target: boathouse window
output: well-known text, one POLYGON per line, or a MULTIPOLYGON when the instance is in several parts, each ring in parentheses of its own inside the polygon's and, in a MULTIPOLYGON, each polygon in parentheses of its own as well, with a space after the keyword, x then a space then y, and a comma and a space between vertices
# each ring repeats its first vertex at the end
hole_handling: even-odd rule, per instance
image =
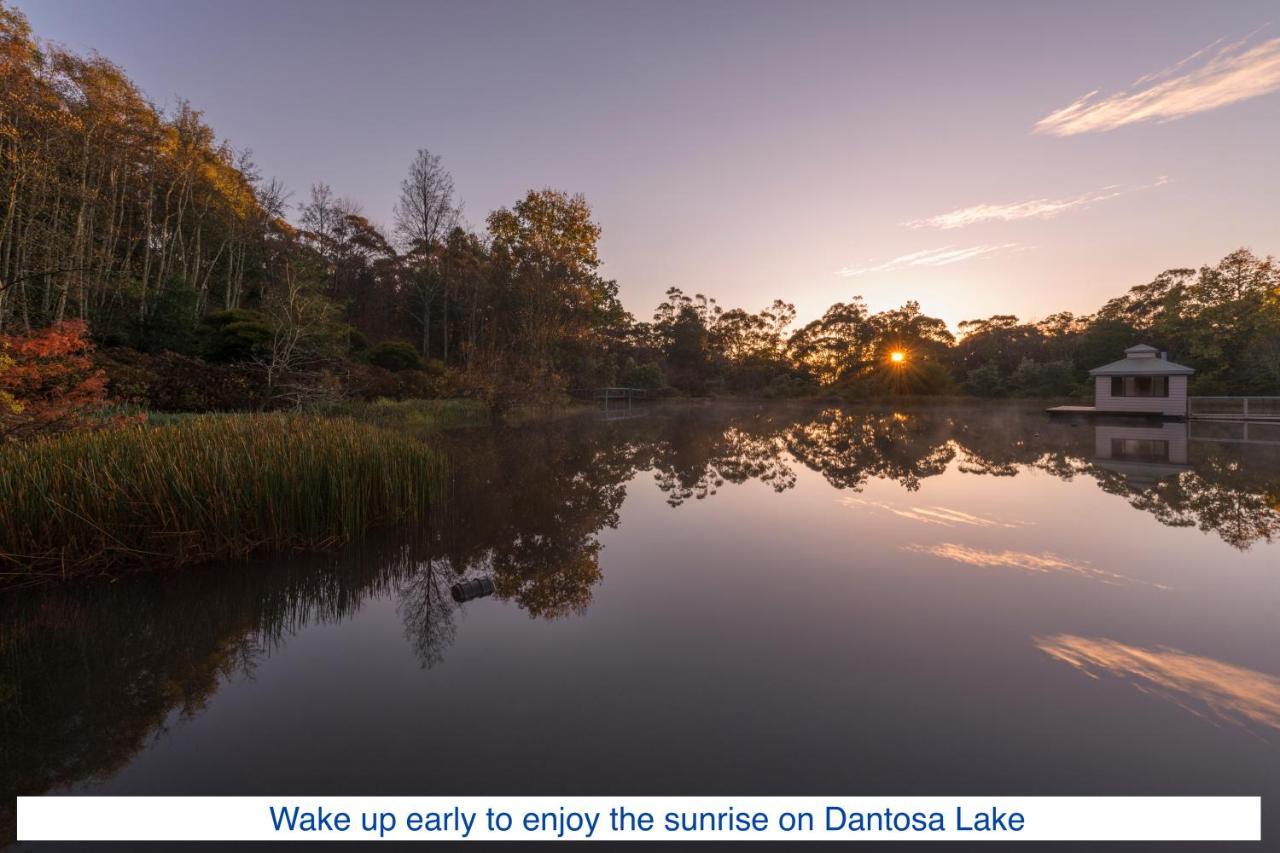
POLYGON ((1168 378, 1164 376, 1128 376, 1124 377, 1113 377, 1111 381, 1111 397, 1168 397, 1168 378))
POLYGON ((1111 443, 1112 458, 1131 461, 1154 462, 1169 462, 1169 444, 1167 440, 1126 438, 1112 438, 1111 443))

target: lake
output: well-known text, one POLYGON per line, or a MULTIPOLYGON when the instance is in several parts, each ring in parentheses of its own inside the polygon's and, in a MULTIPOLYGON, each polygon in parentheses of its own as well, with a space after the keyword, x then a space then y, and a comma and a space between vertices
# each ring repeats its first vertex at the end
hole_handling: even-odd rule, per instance
POLYGON ((1265 838, 1280 834, 1280 426, 1255 426, 1247 443, 1239 425, 1051 420, 1033 405, 838 407, 804 404, 675 404, 585 413, 502 430, 452 430, 442 438, 452 466, 447 499, 415 530, 387 531, 339 552, 67 588, 18 591, 0 599, 0 788, 23 793, 164 794, 1076 794, 1262 794, 1265 838), (458 604, 449 590, 461 578, 491 578, 495 594, 458 604))

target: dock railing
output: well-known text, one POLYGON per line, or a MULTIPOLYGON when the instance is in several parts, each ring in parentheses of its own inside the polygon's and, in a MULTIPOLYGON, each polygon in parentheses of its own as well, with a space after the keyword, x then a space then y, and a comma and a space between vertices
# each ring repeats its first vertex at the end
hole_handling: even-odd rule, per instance
POLYGON ((1189 398, 1189 414, 1192 419, 1280 421, 1280 396, 1196 396, 1189 398))
POLYGON ((648 398, 648 390, 640 388, 617 387, 608 387, 595 390, 595 399, 604 399, 604 401, 624 399, 629 400, 641 400, 648 398))

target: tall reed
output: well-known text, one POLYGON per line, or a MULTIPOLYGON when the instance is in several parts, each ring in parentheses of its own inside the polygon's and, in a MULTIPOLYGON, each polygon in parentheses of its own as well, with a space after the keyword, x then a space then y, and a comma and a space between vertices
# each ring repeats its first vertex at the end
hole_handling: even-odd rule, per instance
POLYGON ((0 448, 0 583, 140 568, 168 568, 216 559, 242 557, 259 550, 322 547, 350 539, 371 527, 396 521, 424 510, 444 482, 438 454, 420 441, 350 419, 286 414, 199 415, 162 425, 137 425, 117 430, 65 435, 0 448))

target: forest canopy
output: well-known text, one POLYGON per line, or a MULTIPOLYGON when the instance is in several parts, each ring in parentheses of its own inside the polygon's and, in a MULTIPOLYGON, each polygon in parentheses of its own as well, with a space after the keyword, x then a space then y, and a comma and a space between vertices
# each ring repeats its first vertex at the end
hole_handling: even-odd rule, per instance
POLYGON ((256 166, 249 152, 219 139, 200 111, 185 101, 161 110, 111 61, 38 41, 21 12, 0 4, 0 368, 10 365, 22 340, 69 320, 85 324, 113 393, 155 408, 273 408, 333 397, 478 396, 499 408, 522 399, 614 384, 668 393, 772 396, 966 393, 983 396, 1058 396, 1082 393, 1088 368, 1113 360, 1132 343, 1147 342, 1197 369, 1193 394, 1280 394, 1280 267, 1241 248, 1212 266, 1164 271, 1084 317, 1062 312, 1032 323, 1008 314, 967 320, 954 333, 915 302, 874 314, 857 295, 830 307, 820 318, 798 325, 794 306, 780 299, 762 308, 726 308, 710 296, 673 287, 648 318, 637 318, 622 307, 617 283, 600 275, 600 228, 585 197, 549 188, 536 189, 486 217, 479 231, 463 226, 453 181, 440 156, 424 148, 407 165, 392 230, 384 230, 365 216, 359 204, 318 181, 300 202, 256 166))

